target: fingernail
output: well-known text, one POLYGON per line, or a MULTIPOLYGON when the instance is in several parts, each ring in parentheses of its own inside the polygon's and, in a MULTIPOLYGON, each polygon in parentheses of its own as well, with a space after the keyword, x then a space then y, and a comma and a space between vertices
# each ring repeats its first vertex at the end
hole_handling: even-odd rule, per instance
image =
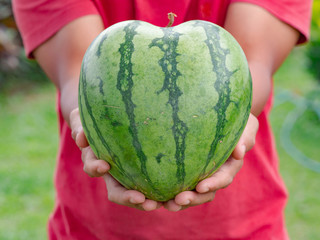
POLYGON ((76 131, 76 136, 78 136, 80 132, 84 131, 83 130, 82 126, 81 126, 77 128, 76 131))
POLYGON ((182 206, 178 205, 177 206, 174 210, 173 208, 172 211, 176 212, 181 210, 182 208, 182 206))
POLYGON ((246 152, 246 147, 247 146, 243 145, 241 147, 242 156, 244 157, 246 152))
POLYGON ((187 200, 185 201, 180 205, 189 205, 190 204, 190 200, 187 200))
POLYGON ((132 204, 137 204, 138 203, 135 199, 131 198, 130 197, 129 202, 132 204))
POLYGON ((98 166, 97 171, 99 174, 103 174, 107 172, 107 168, 103 167, 99 167, 98 166))
POLYGON ((206 185, 204 188, 203 186, 201 193, 205 193, 209 191, 209 189, 206 185))

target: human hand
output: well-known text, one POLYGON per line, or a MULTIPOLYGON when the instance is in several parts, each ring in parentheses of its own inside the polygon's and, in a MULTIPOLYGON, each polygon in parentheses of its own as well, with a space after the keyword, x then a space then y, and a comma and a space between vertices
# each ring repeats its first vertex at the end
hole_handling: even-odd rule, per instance
POLYGON ((134 208, 147 211, 151 211, 159 208, 163 205, 161 203, 145 198, 144 194, 135 190, 129 190, 125 188, 116 180, 108 173, 110 166, 106 161, 97 159, 94 153, 89 145, 83 130, 81 122, 78 108, 77 108, 71 112, 70 117, 70 125, 72 132, 72 137, 75 141, 82 153, 81 157, 84 165, 83 169, 89 176, 94 177, 103 177, 106 183, 108 194, 108 199, 112 202, 134 208))
POLYGON ((70 114, 70 125, 72 133, 72 137, 77 145, 81 151, 82 152, 81 157, 84 165, 83 169, 89 176, 94 177, 98 177, 102 176, 107 173, 110 168, 109 164, 106 161, 102 160, 98 160, 90 147, 83 130, 81 122, 78 108, 75 108, 70 114))
POLYGON ((257 119, 254 115, 250 114, 247 124, 242 134, 242 135, 235 148, 228 160, 211 176, 199 182, 196 187, 194 191, 185 191, 178 194, 174 199, 169 201, 164 204, 164 207, 170 211, 177 211, 185 209, 189 207, 196 206, 213 200, 215 196, 216 191, 220 189, 225 188, 232 183, 235 176, 241 168, 243 164, 243 159, 246 153, 254 146, 255 142, 255 138, 258 130, 259 124, 257 119))

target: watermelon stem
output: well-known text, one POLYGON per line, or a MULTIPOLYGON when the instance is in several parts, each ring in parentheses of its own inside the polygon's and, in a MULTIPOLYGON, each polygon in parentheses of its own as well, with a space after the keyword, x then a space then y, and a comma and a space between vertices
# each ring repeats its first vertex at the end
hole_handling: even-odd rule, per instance
POLYGON ((166 27, 168 28, 172 26, 174 22, 174 18, 178 16, 177 15, 171 12, 169 14, 168 12, 168 17, 169 21, 168 25, 166 27))

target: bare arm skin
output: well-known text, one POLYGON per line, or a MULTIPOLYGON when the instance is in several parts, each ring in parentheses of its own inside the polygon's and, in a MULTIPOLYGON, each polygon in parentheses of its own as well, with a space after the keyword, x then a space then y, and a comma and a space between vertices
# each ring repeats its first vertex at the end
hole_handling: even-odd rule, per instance
POLYGON ((82 17, 68 24, 60 30, 60 31, 34 51, 34 55, 42 68, 60 92, 61 96, 61 108, 64 119, 70 124, 69 116, 72 110, 78 107, 78 84, 80 71, 81 67, 82 59, 87 48, 94 39, 104 28, 101 18, 97 15, 90 15, 88 16, 82 17))
POLYGON ((299 33, 293 28, 276 18, 272 14, 260 7, 252 4, 244 3, 233 3, 229 8, 225 24, 225 29, 229 31, 236 39, 240 44, 244 51, 248 60, 249 65, 253 80, 253 104, 251 112, 256 116, 260 114, 264 107, 268 99, 271 89, 271 79, 273 75, 283 62, 298 41, 299 33))
MULTIPOLYGON (((278 20, 266 11, 253 5, 240 3, 230 5, 226 21, 226 29, 233 34, 245 51, 253 78, 253 103, 252 112, 245 130, 231 157, 215 174, 199 183, 194 191, 188 191, 178 194, 175 199, 163 204, 164 207, 171 211, 176 211, 207 202, 213 200, 216 191, 229 185, 242 166, 245 153, 253 147, 258 126, 258 122, 255 116, 259 115, 265 105, 271 89, 271 76, 283 61, 295 44, 298 38, 298 33, 292 28, 278 20)), ((142 193, 124 188, 108 174, 109 166, 104 160, 97 160, 87 142, 81 126, 78 109, 78 82, 82 59, 85 52, 91 42, 104 29, 101 17, 92 15, 77 19, 64 27, 55 35, 35 50, 34 54, 39 63, 61 93, 61 107, 64 118, 72 128, 72 135, 82 152, 82 160, 84 164, 84 171, 94 177, 103 176, 106 182, 109 200, 116 203, 144 210, 154 210, 162 206, 162 204, 145 198, 142 193)))

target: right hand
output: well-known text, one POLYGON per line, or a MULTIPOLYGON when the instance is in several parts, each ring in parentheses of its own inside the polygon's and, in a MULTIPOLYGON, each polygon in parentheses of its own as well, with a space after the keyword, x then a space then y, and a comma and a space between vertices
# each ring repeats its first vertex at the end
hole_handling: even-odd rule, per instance
POLYGON ((142 210, 149 211, 155 210, 161 207, 162 205, 161 203, 145 198, 144 194, 135 190, 129 190, 125 188, 116 180, 108 173, 110 166, 106 161, 97 159, 90 146, 89 145, 83 130, 81 122, 78 107, 70 113, 70 124, 72 132, 72 137, 82 153, 82 160, 84 165, 83 169, 89 176, 94 177, 103 177, 106 183, 108 194, 108 199, 112 202, 134 208, 142 210))

